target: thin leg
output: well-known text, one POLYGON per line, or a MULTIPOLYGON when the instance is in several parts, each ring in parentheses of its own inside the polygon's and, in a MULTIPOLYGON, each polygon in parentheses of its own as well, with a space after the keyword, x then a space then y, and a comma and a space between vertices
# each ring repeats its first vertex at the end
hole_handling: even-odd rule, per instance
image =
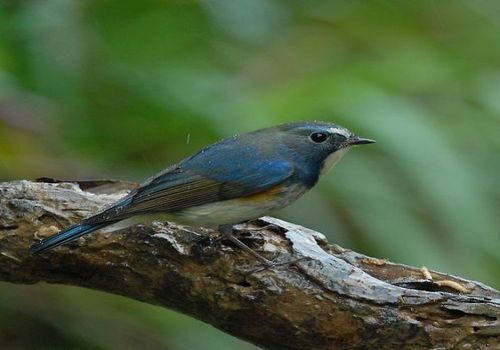
POLYGON ((220 232, 240 248, 253 256, 268 266, 275 266, 275 264, 261 255, 256 252, 244 243, 232 235, 233 225, 222 225, 218 227, 220 232))
POLYGON ((267 230, 271 230, 272 232, 273 228, 275 231, 281 232, 284 230, 278 226, 274 224, 268 224, 266 225, 261 227, 251 228, 245 228, 245 230, 250 232, 253 231, 257 232, 267 230))

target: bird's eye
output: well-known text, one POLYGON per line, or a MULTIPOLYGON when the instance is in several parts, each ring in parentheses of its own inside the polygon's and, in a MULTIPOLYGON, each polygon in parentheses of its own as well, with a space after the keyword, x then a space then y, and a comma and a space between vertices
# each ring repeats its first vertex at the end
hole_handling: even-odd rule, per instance
POLYGON ((315 132, 311 134, 310 137, 311 140, 316 143, 321 143, 325 141, 328 137, 328 135, 327 133, 319 132, 315 132))

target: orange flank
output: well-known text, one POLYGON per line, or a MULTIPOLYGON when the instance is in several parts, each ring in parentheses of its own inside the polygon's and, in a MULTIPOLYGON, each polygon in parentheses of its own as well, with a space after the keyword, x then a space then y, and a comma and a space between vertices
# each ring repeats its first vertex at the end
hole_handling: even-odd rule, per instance
POLYGON ((278 185, 271 188, 266 191, 255 194, 240 198, 237 199, 241 201, 241 202, 260 203, 268 201, 275 199, 276 196, 278 196, 284 192, 284 186, 281 184, 278 185))

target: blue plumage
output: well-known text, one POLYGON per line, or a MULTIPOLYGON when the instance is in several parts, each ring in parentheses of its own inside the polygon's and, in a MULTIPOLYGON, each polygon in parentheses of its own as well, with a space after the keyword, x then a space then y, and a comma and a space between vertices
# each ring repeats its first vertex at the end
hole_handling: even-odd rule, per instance
POLYGON ((80 225, 73 226, 33 246, 29 251, 36 253, 65 243, 106 226, 137 215, 160 213, 167 213, 175 220, 201 226, 218 226, 235 224, 267 214, 271 211, 284 207, 299 197, 314 185, 327 168, 333 166, 352 145, 371 143, 375 141, 359 138, 348 130, 331 123, 307 122, 280 125, 225 139, 164 170, 148 180, 124 198, 105 210, 82 221, 80 225))
POLYGON ((62 231, 55 235, 43 240, 40 242, 30 247, 30 253, 34 254, 41 251, 53 248, 78 238, 82 236, 104 227, 112 223, 106 223, 94 224, 79 224, 68 228, 62 231))

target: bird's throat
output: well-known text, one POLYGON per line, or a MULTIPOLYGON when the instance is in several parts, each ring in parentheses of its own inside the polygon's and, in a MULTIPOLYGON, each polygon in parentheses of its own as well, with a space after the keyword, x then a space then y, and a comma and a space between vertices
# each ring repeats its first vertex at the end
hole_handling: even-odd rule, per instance
POLYGON ((320 176, 322 176, 329 172, 340 160, 347 152, 349 150, 349 146, 336 151, 328 156, 323 162, 320 172, 320 176))

